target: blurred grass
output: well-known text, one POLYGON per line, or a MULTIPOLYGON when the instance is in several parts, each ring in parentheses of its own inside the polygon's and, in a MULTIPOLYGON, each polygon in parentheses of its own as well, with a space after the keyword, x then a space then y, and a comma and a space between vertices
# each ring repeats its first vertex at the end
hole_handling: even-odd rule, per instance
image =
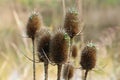
MULTIPOLYGON (((32 80, 32 62, 31 62, 23 56, 23 53, 30 57, 32 57, 32 52, 31 48, 32 48, 31 44, 31 40, 24 38, 22 38, 22 34, 21 29, 24 33, 24 29, 28 18, 28 16, 34 8, 38 8, 36 9, 41 12, 46 27, 47 26, 57 26, 61 25, 63 18, 61 2, 60 0, 10 0, 12 1, 6 0, 0 0, 0 39, 0 80, 32 80), (16 11, 20 21, 21 21, 22 25, 18 25, 16 22, 15 15, 14 17, 13 11, 16 11), (28 47, 25 46, 27 45, 28 47)), ((98 60, 97 65, 95 69, 97 69, 97 72, 93 71, 92 70, 90 78, 91 76, 92 78, 88 80, 116 80, 120 80, 119 74, 120 72, 120 60, 119 58, 120 54, 119 50, 120 50, 120 21, 120 10, 119 12, 120 4, 120 0, 94 0, 92 1, 88 0, 84 0, 83 3, 83 16, 85 23, 85 28, 84 32, 85 42, 93 40, 94 41, 99 44, 98 45, 98 49, 99 47, 98 54, 98 60), (109 31, 109 28, 114 31, 109 31), (102 39, 102 42, 98 41, 102 39), (103 68, 100 71, 99 68, 103 68), (95 77, 95 79, 93 75, 94 73, 95 77), (113 35, 113 37, 110 36, 113 35), (118 28, 115 27, 117 26, 118 28)), ((44 76, 43 71, 43 67, 42 63, 41 63, 37 65, 37 80, 43 80, 44 76)), ((52 66, 50 65, 49 73, 50 80, 55 80, 56 78, 56 66, 52 66)), ((66 6, 67 8, 73 6, 74 6, 74 1, 66 0, 66 6)), ((80 56, 80 52, 79 50, 79 54, 80 56)), ((79 76, 78 79, 80 78, 79 76)))

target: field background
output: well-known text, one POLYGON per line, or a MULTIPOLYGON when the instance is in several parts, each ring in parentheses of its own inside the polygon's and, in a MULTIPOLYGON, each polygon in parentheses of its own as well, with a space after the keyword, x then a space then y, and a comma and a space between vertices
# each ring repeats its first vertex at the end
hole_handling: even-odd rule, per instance
MULTIPOLYGON (((63 20, 63 9, 61 0, 0 0, 0 80, 32 80, 32 62, 27 59, 22 55, 24 54, 32 58, 32 47, 31 40, 27 39, 22 37, 25 36, 25 29, 27 22, 29 16, 34 9, 35 9, 40 12, 43 18, 44 25, 48 27, 59 26, 62 24, 63 20)), ((120 0, 83 0, 82 5, 82 17, 85 28, 83 32, 84 40, 85 43, 92 41, 96 43, 97 45, 98 50, 97 55, 98 58, 97 63, 95 70, 91 71, 88 77, 88 80, 120 80, 120 75, 119 77, 120 71, 120 0)), ((43 64, 38 62, 36 70, 37 80, 43 80, 44 78, 43 68, 43 64)), ((49 73, 49 80, 56 80, 56 66, 51 66, 50 64, 49 73)), ((69 8, 75 6, 75 1, 73 0, 65 0, 65 4, 67 10, 69 8)), ((81 74, 82 74, 81 70, 76 70, 78 71, 75 71, 76 76, 74 76, 73 80, 81 80, 81 74)), ((76 63, 78 62, 79 64, 79 58, 76 63)), ((80 56, 80 52, 79 50, 79 54, 80 56)))

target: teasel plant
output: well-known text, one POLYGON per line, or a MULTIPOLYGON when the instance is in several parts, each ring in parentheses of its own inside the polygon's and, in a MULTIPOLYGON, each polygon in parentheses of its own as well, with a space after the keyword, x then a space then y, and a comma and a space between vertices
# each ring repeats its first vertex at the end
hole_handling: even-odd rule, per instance
POLYGON ((41 23, 42 25, 42 20, 38 12, 33 11, 28 20, 27 26, 26 27, 26 31, 28 38, 30 38, 32 40, 33 50, 33 80, 36 80, 36 75, 35 72, 36 74, 35 67, 36 67, 35 62, 35 37, 37 33, 41 27, 42 26, 41 23))
POLYGON ((46 31, 42 33, 42 36, 41 34, 39 38, 38 36, 37 45, 37 49, 39 61, 44 63, 44 68, 45 76, 44 80, 48 80, 48 69, 49 61, 51 60, 49 60, 50 46, 51 36, 50 32, 46 31))
POLYGON ((87 79, 88 72, 94 68, 96 64, 96 54, 97 50, 96 52, 96 47, 94 43, 91 42, 87 44, 87 47, 86 45, 82 51, 81 57, 80 64, 83 70, 85 70, 85 73, 84 80, 88 80, 87 79))
POLYGON ((70 42, 70 38, 66 32, 65 34, 65 31, 61 29, 60 29, 58 30, 54 33, 54 34, 51 39, 50 48, 50 56, 49 56, 51 61, 57 65, 57 71, 58 69, 57 74, 57 80, 61 80, 61 75, 62 65, 66 63, 68 59, 69 51, 70 42))
POLYGON ((63 76, 64 80, 68 80, 72 79, 74 75, 74 71, 75 69, 72 63, 68 63, 70 64, 66 64, 63 69, 63 76))

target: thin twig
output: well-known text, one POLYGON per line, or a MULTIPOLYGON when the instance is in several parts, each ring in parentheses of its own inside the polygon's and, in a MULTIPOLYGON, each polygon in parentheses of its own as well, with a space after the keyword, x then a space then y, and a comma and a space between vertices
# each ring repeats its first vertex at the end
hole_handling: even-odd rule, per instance
POLYGON ((54 66, 55 65, 57 64, 53 64, 47 56, 43 48, 42 50, 44 55, 49 63, 54 66))
POLYGON ((82 27, 82 29, 75 35, 77 36, 81 35, 85 28, 84 24, 82 27))
MULTIPOLYGON (((19 49, 19 50, 22 54, 24 57, 33 62, 34 60, 33 60, 26 55, 25 55, 23 51, 19 49)), ((39 63, 39 60, 35 60, 35 64, 36 63, 39 63)))
MULTIPOLYGON (((27 58, 29 60, 33 62, 34 62, 34 60, 33 60, 24 54, 22 55, 27 58)), ((37 61, 35 60, 35 63, 40 63, 37 59, 37 61)))

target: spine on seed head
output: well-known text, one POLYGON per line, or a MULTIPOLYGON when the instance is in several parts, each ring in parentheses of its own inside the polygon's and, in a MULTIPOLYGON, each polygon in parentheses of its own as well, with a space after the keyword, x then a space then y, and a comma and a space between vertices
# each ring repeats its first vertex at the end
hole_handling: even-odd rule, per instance
POLYGON ((78 33, 79 33, 79 20, 78 11, 76 9, 72 8, 71 10, 70 8, 66 14, 64 24, 65 31, 67 32, 71 39, 72 38, 78 33))

